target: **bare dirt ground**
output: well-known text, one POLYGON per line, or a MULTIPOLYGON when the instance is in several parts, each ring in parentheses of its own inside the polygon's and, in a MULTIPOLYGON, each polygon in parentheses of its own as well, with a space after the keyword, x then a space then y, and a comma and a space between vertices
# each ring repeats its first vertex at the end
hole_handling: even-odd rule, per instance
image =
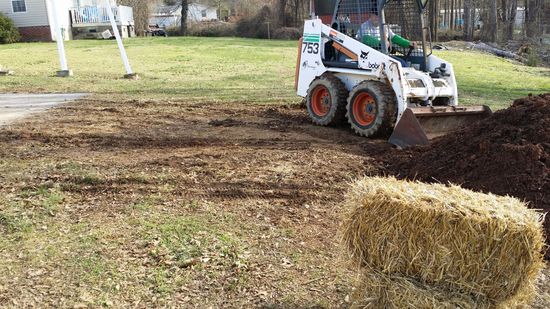
MULTIPOLYGON (((387 173, 379 160, 386 151, 394 151, 382 140, 370 140, 355 136, 348 128, 325 128, 312 126, 299 106, 263 106, 246 104, 187 104, 182 102, 129 101, 123 102, 95 101, 91 99, 66 105, 0 130, 0 307, 68 307, 79 308, 103 306, 123 307, 249 307, 282 308, 347 307, 354 274, 340 258, 337 234, 342 209, 340 203, 349 181, 362 175, 387 173)), ((549 270, 540 279, 541 294, 533 308, 550 308, 549 270)))

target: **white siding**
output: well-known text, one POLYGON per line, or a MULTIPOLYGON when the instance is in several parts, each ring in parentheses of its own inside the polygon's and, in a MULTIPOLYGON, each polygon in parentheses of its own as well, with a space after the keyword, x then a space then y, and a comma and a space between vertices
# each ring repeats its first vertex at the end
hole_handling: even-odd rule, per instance
POLYGON ((12 0, 0 0, 0 11, 12 19, 17 27, 45 26, 49 25, 45 0, 26 0, 26 6, 27 12, 21 13, 13 13, 12 4, 12 0))
POLYGON ((69 10, 72 5, 72 0, 45 0, 48 8, 47 12, 47 16, 48 20, 52 22, 50 28, 53 40, 57 40, 56 38, 56 34, 53 23, 53 11, 51 1, 56 1, 57 16, 59 25, 62 29, 64 38, 65 40, 69 40, 71 31, 70 30, 70 21, 69 10))
MULTIPOLYGON (((218 19, 217 13, 217 9, 213 7, 209 7, 205 5, 196 3, 191 3, 188 8, 187 21, 190 22, 196 22, 216 20, 218 19), (206 15, 204 18, 203 11, 205 11, 206 15)), ((176 10, 171 15, 167 14, 152 14, 149 19, 149 24, 154 25, 158 24, 161 27, 171 27, 180 26, 181 22, 181 7, 176 10)))
POLYGON ((194 4, 189 4, 188 16, 188 20, 191 22, 208 21, 213 20, 217 20, 217 10, 214 8, 209 7, 201 4, 193 3, 194 4), (207 16, 203 16, 203 11, 205 11, 206 15, 207 16))

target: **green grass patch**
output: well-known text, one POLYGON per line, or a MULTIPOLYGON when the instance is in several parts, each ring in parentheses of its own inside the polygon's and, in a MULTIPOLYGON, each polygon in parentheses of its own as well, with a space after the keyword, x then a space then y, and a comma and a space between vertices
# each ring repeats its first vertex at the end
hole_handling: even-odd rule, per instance
POLYGON ((43 92, 92 92, 110 98, 173 99, 195 101, 239 101, 261 103, 281 103, 297 101, 293 88, 296 42, 288 41, 274 41, 228 38, 151 38, 127 39, 125 43, 133 70, 140 75, 141 80, 135 82, 121 78, 125 73, 115 41, 96 41, 82 40, 66 42, 66 47, 69 66, 75 73, 74 77, 64 79, 52 77, 58 68, 57 50, 55 43, 27 43, 4 45, 0 50, 0 64, 15 70, 16 75, 4 78, 0 88, 4 92, 20 91, 43 92), (24 51, 27 57, 17 56, 24 51))
MULTIPOLYGON (((70 78, 57 78, 52 76, 59 67, 55 43, 26 43, 3 45, 0 49, 0 63, 16 71, 16 76, 2 77, 1 92, 92 92, 103 98, 116 99, 158 99, 186 101, 273 103, 291 103, 301 101, 294 93, 294 69, 296 57, 296 41, 275 41, 234 38, 219 38, 176 37, 172 38, 139 38, 126 40, 125 44, 133 70, 141 75, 141 81, 123 80, 124 69, 115 42, 82 40, 66 42, 66 46, 69 65, 75 71, 75 76, 70 78), (23 51, 27 56, 21 58, 23 51)), ((438 51, 437 55, 451 62, 455 68, 461 102, 465 104, 487 104, 497 109, 507 106, 511 100, 532 93, 538 93, 550 90, 550 70, 542 68, 526 66, 487 54, 464 51, 438 51)))
POLYGON ((550 91, 550 69, 538 67, 532 67, 523 65, 516 62, 486 54, 477 52, 457 51, 438 51, 437 55, 453 64, 457 81, 459 93, 460 104, 479 105, 483 104, 491 106, 494 110, 508 107, 514 99, 526 96, 529 94, 538 94, 550 91))
MULTIPOLYGON (((209 216, 194 215, 181 217, 171 218, 162 217, 162 220, 151 218, 143 218, 132 223, 138 231, 138 238, 143 240, 152 248, 148 251, 152 258, 173 262, 181 266, 194 262, 192 259, 196 259, 207 256, 211 256, 214 258, 227 259, 226 262, 233 263, 240 258, 240 251, 242 246, 237 239, 232 234, 220 229, 220 222, 213 222, 217 220, 209 216)), ((229 224, 234 226, 234 222, 229 224)))

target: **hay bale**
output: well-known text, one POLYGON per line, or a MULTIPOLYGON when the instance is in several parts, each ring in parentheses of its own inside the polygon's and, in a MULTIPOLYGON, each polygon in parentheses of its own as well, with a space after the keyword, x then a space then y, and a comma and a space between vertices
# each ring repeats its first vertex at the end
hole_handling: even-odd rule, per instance
POLYGON ((475 296, 448 291, 432 287, 415 280, 397 275, 388 275, 372 270, 362 274, 359 278, 354 292, 351 297, 352 303, 352 308, 377 308, 394 309, 411 308, 434 309, 453 309, 462 308, 491 309, 496 308, 490 301, 482 296, 475 296))
POLYGON ((347 195, 346 204, 351 209, 342 226, 342 239, 355 265, 375 269, 387 274, 399 274, 442 289, 486 297, 494 302, 518 299, 529 299, 534 291, 534 282, 543 265, 542 249, 544 245, 542 230, 542 215, 526 208, 524 204, 517 199, 473 192, 456 186, 431 185, 415 182, 398 181, 394 178, 376 178, 364 178, 354 184, 347 195))

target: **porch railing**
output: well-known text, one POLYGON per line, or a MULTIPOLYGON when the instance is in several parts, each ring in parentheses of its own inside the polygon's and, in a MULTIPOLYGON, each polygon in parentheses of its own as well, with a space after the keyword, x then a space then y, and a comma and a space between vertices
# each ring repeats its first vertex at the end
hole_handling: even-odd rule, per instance
MULTIPOLYGON (((106 24, 110 23, 108 13, 106 7, 90 6, 75 8, 70 9, 72 25, 75 26, 81 25, 98 24, 106 24)), ((110 9, 112 9, 115 20, 118 25, 134 25, 133 12, 132 7, 122 6, 114 6, 110 9)))

